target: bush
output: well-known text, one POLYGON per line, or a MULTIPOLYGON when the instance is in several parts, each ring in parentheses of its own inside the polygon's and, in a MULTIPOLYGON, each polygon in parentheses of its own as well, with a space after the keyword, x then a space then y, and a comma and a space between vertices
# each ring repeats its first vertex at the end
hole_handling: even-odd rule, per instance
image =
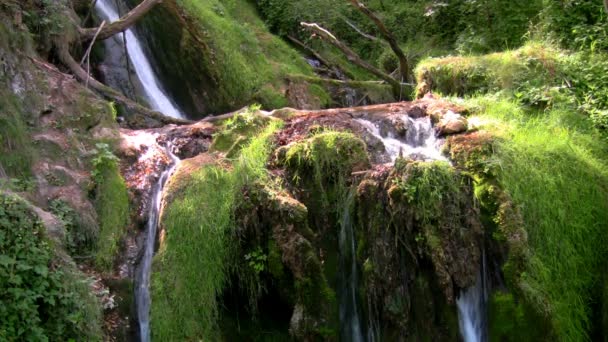
POLYGON ((21 340, 36 341, 64 341, 69 339, 95 341, 101 341, 100 306, 91 295, 87 282, 68 265, 63 265, 59 259, 55 257, 51 245, 46 239, 43 225, 23 201, 16 197, 0 193, 0 339, 11 341, 21 340))

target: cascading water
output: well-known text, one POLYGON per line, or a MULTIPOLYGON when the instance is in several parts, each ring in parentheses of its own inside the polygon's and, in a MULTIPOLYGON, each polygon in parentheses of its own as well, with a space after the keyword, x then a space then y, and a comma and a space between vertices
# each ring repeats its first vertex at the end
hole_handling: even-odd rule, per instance
POLYGON ((475 285, 469 288, 460 295, 457 299, 457 304, 459 320, 459 328, 464 342, 483 342, 486 340, 485 335, 485 298, 482 281, 482 276, 479 275, 475 285))
MULTIPOLYGON (((125 33, 126 35, 127 47, 129 58, 137 76, 141 83, 146 98, 153 109, 161 112, 166 115, 177 118, 182 118, 184 117, 180 111, 176 106, 168 97, 162 88, 148 58, 145 54, 142 46, 133 29, 128 29, 125 33)), ((102 19, 112 23, 120 18, 116 7, 115 0, 97 0, 95 6, 98 13, 102 19)), ((123 42, 115 42, 121 45, 123 42)))
POLYGON ((464 342, 483 342, 487 341, 486 318, 486 305, 488 297, 486 273, 486 262, 485 249, 482 248, 482 260, 481 269, 476 281, 475 285, 465 290, 457 299, 457 303, 459 322, 459 326, 464 342))
POLYGON ((404 138, 398 138, 389 132, 386 136, 382 135, 377 124, 371 121, 364 119, 354 119, 358 122, 369 132, 377 138, 382 141, 388 154, 393 162, 400 154, 404 157, 417 157, 426 160, 447 160, 441 153, 439 149, 439 142, 435 134, 430 117, 427 116, 415 119, 408 116, 403 116, 402 119, 407 123, 408 127, 404 138))
POLYGON ((351 215, 351 205, 354 200, 354 196, 351 192, 348 196, 343 213, 342 218, 339 240, 340 256, 340 271, 341 277, 340 308, 341 340, 353 342, 362 342, 363 338, 358 310, 356 293, 357 285, 357 275, 355 251, 355 241, 351 215))
POLYGON ((171 152, 171 145, 168 145, 165 150, 172 160, 172 165, 163 172, 153 190, 152 195, 152 200, 150 204, 149 215, 146 230, 146 234, 143 253, 139 266, 139 271, 137 274, 135 292, 135 300, 140 330, 140 337, 142 342, 146 342, 150 341, 150 331, 149 327, 150 319, 150 295, 149 288, 151 267, 155 245, 163 190, 166 182, 175 170, 179 164, 180 159, 171 152))

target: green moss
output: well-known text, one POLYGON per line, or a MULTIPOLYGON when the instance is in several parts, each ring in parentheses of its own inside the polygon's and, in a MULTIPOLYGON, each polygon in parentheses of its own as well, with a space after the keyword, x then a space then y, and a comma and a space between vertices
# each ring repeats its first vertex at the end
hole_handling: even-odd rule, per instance
POLYGON ((152 332, 155 340, 185 340, 196 339, 215 340, 219 338, 218 323, 219 308, 218 297, 223 291, 231 274, 235 272, 238 262, 234 253, 235 249, 233 212, 236 208, 240 193, 244 186, 268 177, 265 166, 270 151, 272 134, 282 125, 281 121, 273 121, 243 148, 235 158, 232 169, 228 170, 218 166, 206 166, 192 174, 181 196, 168 204, 162 223, 167 232, 165 241, 154 259, 152 282, 152 332))
POLYGON ((346 195, 346 181, 350 178, 353 171, 367 169, 370 164, 365 143, 350 133, 329 131, 317 133, 307 140, 301 141, 289 146, 287 150, 283 152, 281 163, 286 166, 294 183, 302 186, 314 195, 311 199, 311 205, 307 205, 312 212, 327 215, 331 215, 331 210, 336 210, 338 201, 346 195), (330 210, 330 212, 323 211, 322 207, 330 210))
POLYGON ((484 98, 473 100, 479 116, 475 118, 486 129, 498 137, 493 145, 494 154, 489 163, 494 165, 496 185, 507 193, 511 202, 501 203, 495 218, 510 249, 509 259, 503 270, 512 290, 522 294, 518 297, 541 316, 549 320, 552 331, 560 340, 584 340, 588 336, 590 320, 588 307, 594 300, 592 290, 604 269, 603 259, 607 252, 604 222, 608 222, 607 156, 604 144, 594 132, 589 121, 580 120, 579 114, 567 109, 556 109, 542 113, 530 112, 512 102, 484 98), (514 209, 522 215, 519 221, 508 213, 514 209), (524 233, 515 231, 513 225, 526 229, 524 233))
POLYGON ((531 43, 517 50, 490 54, 481 56, 434 58, 423 61, 417 66, 415 72, 418 84, 418 96, 422 96, 426 92, 431 90, 442 94, 463 96, 478 93, 488 93, 503 90, 515 91, 524 83, 530 87, 541 87, 561 81, 555 73, 558 61, 564 52, 539 43, 531 43))
POLYGON ((95 194, 95 204, 100 228, 97 243, 97 251, 95 261, 96 265, 101 269, 105 271, 110 271, 113 265, 114 260, 120 248, 120 243, 126 231, 129 221, 129 199, 126 184, 119 171, 116 157, 112 155, 104 144, 98 144, 99 151, 97 156, 94 160, 94 178, 96 183, 95 194))
POLYGON ((271 120, 271 118, 260 113, 258 107, 253 106, 241 113, 237 113, 231 118, 224 122, 221 130, 216 134, 210 147, 210 151, 218 151, 225 152, 229 158, 237 155, 240 150, 253 137, 264 129, 271 120))
POLYGON ((102 341, 101 324, 101 308, 84 277, 72 264, 65 262, 61 256, 56 254, 45 233, 45 227, 26 202, 15 196, 0 193, 0 304, 0 339, 9 341, 24 340, 77 340, 102 341))
POLYGON ((531 308, 524 302, 517 301, 511 293, 495 292, 489 300, 489 318, 488 327, 489 339, 499 341, 513 341, 532 340, 539 341, 546 340, 548 332, 546 326, 543 326, 543 319, 531 308))
POLYGON ((176 97, 185 103, 194 102, 194 112, 198 114, 221 113, 236 109, 254 101, 258 102, 266 109, 282 108, 289 104, 285 92, 288 85, 286 81, 288 75, 293 74, 313 75, 312 69, 298 53, 283 41, 270 33, 259 18, 254 4, 244 0, 218 1, 179 0, 163 3, 157 11, 153 11, 143 22, 149 33, 149 40, 154 49, 159 51, 159 66, 164 70, 163 74, 177 76, 168 78, 169 89, 176 89, 176 97))
POLYGON ((9 176, 23 178, 31 176, 31 168, 35 159, 35 153, 32 147, 30 135, 25 122, 26 118, 16 100, 11 96, 3 96, 0 100, 0 108, 3 108, 3 114, 0 118, 0 171, 4 170, 9 176))

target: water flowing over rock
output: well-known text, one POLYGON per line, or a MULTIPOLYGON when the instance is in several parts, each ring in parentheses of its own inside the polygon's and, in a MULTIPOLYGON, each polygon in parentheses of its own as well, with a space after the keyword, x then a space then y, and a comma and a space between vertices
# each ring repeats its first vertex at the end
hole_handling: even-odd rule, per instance
MULTIPOLYGON (((134 27, 125 31, 126 37, 126 48, 128 52, 128 56, 135 71, 136 75, 141 83, 144 93, 145 98, 153 109, 157 110, 166 115, 177 118, 184 118, 184 116, 176 106, 171 99, 169 99, 162 87, 154 71, 141 43, 135 33, 134 27)), ((116 3, 112 0, 98 0, 95 5, 96 10, 103 19, 112 22, 120 18, 116 7, 116 3)), ((113 47, 107 44, 106 46, 112 48, 124 47, 120 42, 115 40, 115 46, 113 47)))
POLYGON ((136 278, 135 299, 139 324, 141 341, 146 342, 150 341, 150 275, 156 242, 163 191, 166 182, 178 166, 180 162, 179 158, 172 153, 170 144, 166 148, 166 152, 171 158, 172 162, 171 166, 162 173, 152 193, 153 202, 151 203, 146 230, 146 235, 144 243, 144 251, 139 266, 139 271, 136 278))
POLYGON ((464 290, 458 298, 456 302, 458 310, 460 331, 464 342, 483 342, 487 341, 485 334, 486 317, 485 316, 485 303, 487 299, 484 289, 482 275, 480 274, 474 286, 464 290))
POLYGON ((351 214, 351 207, 354 202, 354 194, 350 193, 345 201, 339 238, 341 286, 340 303, 341 339, 345 341, 360 342, 364 341, 362 333, 357 297, 358 280, 357 273, 356 254, 355 239, 351 214))

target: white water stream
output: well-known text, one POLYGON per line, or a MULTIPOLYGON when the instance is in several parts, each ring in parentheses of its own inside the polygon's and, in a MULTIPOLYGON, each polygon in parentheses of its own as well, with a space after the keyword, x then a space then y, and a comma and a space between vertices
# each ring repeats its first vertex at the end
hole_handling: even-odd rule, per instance
POLYGON ((410 123, 404 138, 398 138, 389 133, 389 134, 383 137, 377 124, 366 119, 355 119, 373 135, 377 138, 382 141, 388 154, 393 162, 395 161, 400 154, 404 157, 410 157, 417 156, 425 160, 447 160, 441 153, 439 149, 439 143, 436 137, 430 118, 427 116, 415 119, 405 115, 401 118, 410 123))
MULTIPOLYGON (((147 100, 152 108, 168 116, 176 118, 185 118, 175 104, 171 101, 163 90, 147 56, 145 54, 142 46, 133 29, 129 29, 125 31, 129 58, 138 78, 141 82, 147 100)), ((110 23, 119 19, 119 15, 116 6, 115 0, 97 0, 95 7, 100 17, 110 23)), ((119 39, 117 35, 111 39, 119 39)), ((121 46, 122 42, 117 41, 121 46)))
POLYGON ((351 215, 351 206, 354 202, 354 194, 351 192, 348 196, 343 213, 339 238, 341 286, 339 311, 341 328, 341 340, 352 342, 363 342, 363 338, 357 302, 357 274, 356 255, 355 240, 351 215))
POLYGON ((140 330, 140 338, 142 342, 146 342, 150 341, 150 306, 151 302, 149 289, 151 268, 154 252, 157 232, 159 221, 159 217, 163 191, 166 182, 180 163, 180 159, 171 152, 171 145, 168 145, 165 150, 172 160, 172 165, 163 172, 153 190, 152 195, 152 199, 149 209, 149 215, 146 230, 146 239, 144 243, 144 249, 135 281, 135 301, 140 330))
POLYGON ((485 296, 482 281, 482 277, 478 276, 476 284, 465 291, 457 298, 457 303, 460 331, 464 342, 481 342, 485 341, 484 335, 485 331, 485 296))

